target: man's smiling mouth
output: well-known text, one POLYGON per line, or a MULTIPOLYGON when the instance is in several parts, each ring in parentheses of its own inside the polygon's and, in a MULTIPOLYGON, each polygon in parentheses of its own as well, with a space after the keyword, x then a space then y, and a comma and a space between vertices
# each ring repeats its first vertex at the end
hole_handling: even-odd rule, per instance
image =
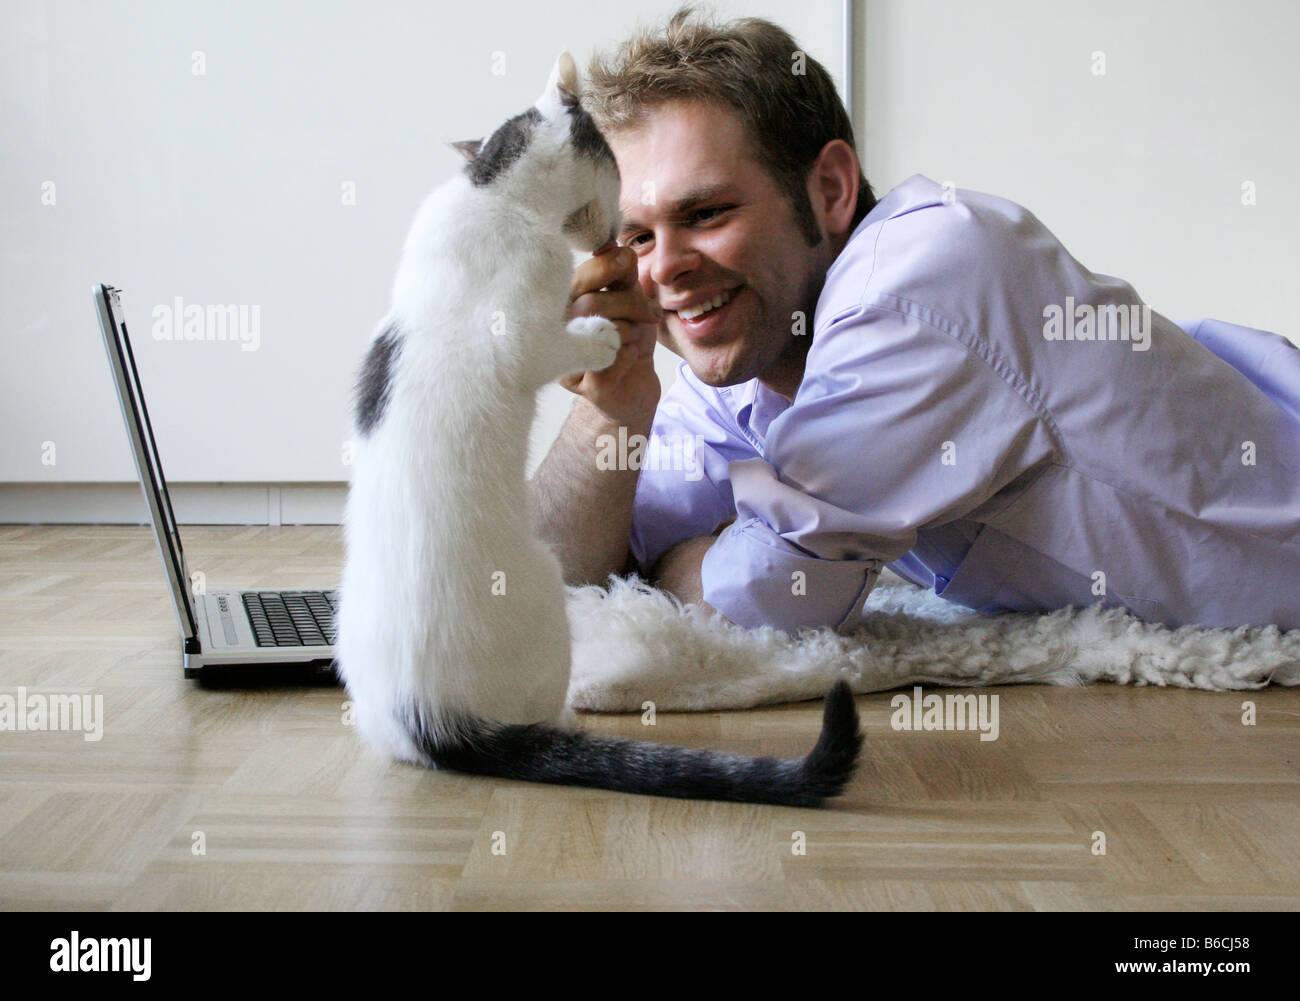
POLYGON ((685 320, 693 320, 714 310, 721 307, 731 300, 739 289, 739 287, 722 292, 709 299, 690 308, 677 310, 679 318, 685 320))
POLYGON ((677 317, 677 328, 684 337, 692 341, 704 341, 725 331, 734 303, 748 286, 742 284, 734 288, 721 291, 703 300, 697 299, 689 306, 670 311, 677 317))

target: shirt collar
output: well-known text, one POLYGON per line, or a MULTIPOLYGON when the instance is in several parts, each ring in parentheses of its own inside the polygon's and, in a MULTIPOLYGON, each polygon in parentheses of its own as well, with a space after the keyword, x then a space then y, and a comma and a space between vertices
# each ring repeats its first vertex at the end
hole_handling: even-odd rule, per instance
POLYGON ((790 401, 762 384, 759 380, 755 379, 738 386, 725 387, 719 392, 725 396, 739 427, 744 431, 765 441, 770 423, 791 406, 790 401))
POLYGON ((844 248, 828 270, 826 278, 827 287, 838 277, 843 268, 842 263, 847 256, 844 251, 862 234, 870 227, 919 209, 943 204, 945 188, 925 175, 917 173, 903 181, 880 198, 872 209, 858 224, 844 248))

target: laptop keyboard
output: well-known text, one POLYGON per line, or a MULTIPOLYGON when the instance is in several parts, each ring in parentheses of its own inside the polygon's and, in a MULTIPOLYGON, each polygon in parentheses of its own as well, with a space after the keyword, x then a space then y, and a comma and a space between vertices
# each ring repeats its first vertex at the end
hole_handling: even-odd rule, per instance
POLYGON ((312 646, 333 645, 335 638, 334 615, 337 609, 337 591, 291 591, 275 592, 259 591, 240 593, 259 647, 312 646))

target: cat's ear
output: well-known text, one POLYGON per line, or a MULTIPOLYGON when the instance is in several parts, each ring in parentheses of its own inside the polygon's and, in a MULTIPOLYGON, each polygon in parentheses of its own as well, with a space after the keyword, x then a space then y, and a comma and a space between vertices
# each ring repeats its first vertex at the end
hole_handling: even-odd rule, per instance
POLYGON ((565 50, 559 56, 551 71, 542 99, 567 108, 579 104, 580 85, 577 67, 571 55, 565 50))
POLYGON ((469 162, 473 162, 478 155, 482 146, 483 140, 469 140, 453 142, 447 145, 456 150, 469 162))

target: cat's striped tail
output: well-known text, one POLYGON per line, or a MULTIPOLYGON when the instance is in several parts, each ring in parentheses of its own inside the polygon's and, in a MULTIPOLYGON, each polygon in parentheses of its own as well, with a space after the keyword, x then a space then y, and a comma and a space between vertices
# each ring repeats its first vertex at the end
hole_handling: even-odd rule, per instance
POLYGON ((731 753, 612 738, 545 725, 508 725, 464 717, 450 727, 456 738, 436 740, 430 730, 414 725, 411 735, 417 745, 440 768, 525 781, 584 786, 645 795, 814 807, 839 794, 855 770, 863 740, 851 688, 841 679, 826 697, 821 735, 812 751, 802 759, 755 758, 731 753))

